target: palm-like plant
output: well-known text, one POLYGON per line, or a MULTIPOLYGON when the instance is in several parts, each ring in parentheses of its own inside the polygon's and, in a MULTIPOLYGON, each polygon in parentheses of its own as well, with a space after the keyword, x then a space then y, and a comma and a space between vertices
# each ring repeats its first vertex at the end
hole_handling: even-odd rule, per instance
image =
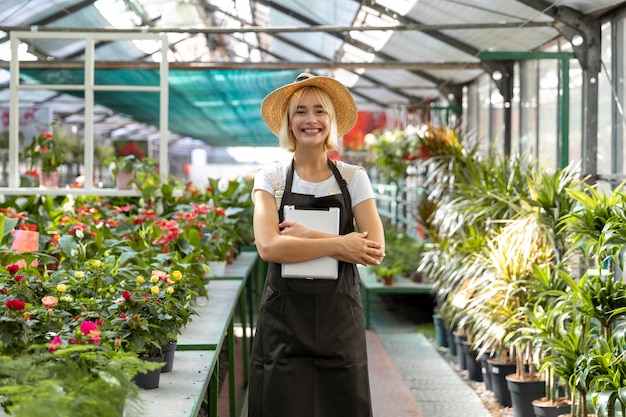
MULTIPOLYGON (((527 215, 510 221, 495 237, 488 242, 485 252, 480 255, 487 266, 484 273, 473 280, 474 294, 465 311, 472 316, 472 322, 476 323, 474 339, 476 345, 497 350, 503 356, 507 349, 511 348, 516 360, 518 376, 526 378, 526 366, 528 362, 528 353, 533 349, 533 338, 528 336, 526 330, 529 326, 526 310, 538 300, 538 294, 530 284, 534 279, 534 267, 552 262, 554 245, 550 234, 545 232, 545 227, 539 223, 535 215, 527 215)), ((532 377, 533 371, 532 365, 529 369, 532 377)))
POLYGON ((546 399, 554 404, 559 400, 558 393, 557 378, 567 384, 573 417, 585 416, 587 407, 585 402, 587 389, 580 364, 579 358, 591 349, 597 337, 597 330, 592 324, 592 319, 580 310, 580 288, 579 281, 570 275, 566 268, 562 265, 546 265, 542 268, 535 267, 536 287, 542 300, 526 312, 530 326, 527 331, 535 340, 535 361, 546 376, 546 399))
POLYGON ((611 338, 607 339, 599 338, 595 347, 586 356, 589 369, 589 374, 593 375, 590 385, 594 390, 592 399, 597 411, 599 417, 615 417, 615 405, 619 405, 621 416, 626 415, 626 361, 623 359, 626 354, 626 328, 621 328, 613 334, 611 338))
POLYGON ((582 250, 588 264, 595 265, 599 268, 606 268, 611 261, 624 266, 624 246, 626 242, 626 232, 623 227, 626 222, 626 215, 623 209, 626 199, 622 191, 624 184, 622 183, 609 194, 595 187, 587 184, 581 189, 567 189, 568 194, 577 202, 577 206, 573 209, 569 215, 563 217, 561 224, 567 231, 575 246, 582 250))

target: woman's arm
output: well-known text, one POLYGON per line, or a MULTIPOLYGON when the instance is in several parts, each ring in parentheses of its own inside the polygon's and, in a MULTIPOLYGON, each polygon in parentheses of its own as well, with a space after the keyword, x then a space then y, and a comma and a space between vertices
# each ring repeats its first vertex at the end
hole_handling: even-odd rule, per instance
POLYGON ((359 231, 367 231, 368 233, 367 238, 380 244, 380 251, 374 256, 377 262, 369 263, 372 264, 376 264, 381 263, 385 255, 384 249, 385 241, 383 225, 375 203, 375 199, 371 198, 363 201, 355 206, 353 210, 357 227, 359 231))
POLYGON ((315 232, 300 225, 286 222, 280 225, 285 227, 280 229, 278 224, 279 220, 274 197, 268 192, 261 190, 256 190, 254 196, 255 205, 254 214, 254 224, 255 240, 260 257, 267 262, 288 263, 293 263, 311 260, 326 256, 331 256, 337 259, 352 263, 371 264, 378 262, 384 250, 378 241, 367 238, 368 233, 351 233, 343 236, 321 237, 315 232))

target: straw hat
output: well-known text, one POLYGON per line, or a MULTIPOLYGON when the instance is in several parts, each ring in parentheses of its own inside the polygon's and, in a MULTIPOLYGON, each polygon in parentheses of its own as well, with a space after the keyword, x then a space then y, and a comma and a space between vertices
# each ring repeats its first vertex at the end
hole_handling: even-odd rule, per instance
POLYGON ((334 105, 337 120, 338 136, 341 137, 346 133, 355 125, 358 115, 357 107, 351 94, 347 88, 340 82, 332 78, 324 76, 317 76, 307 73, 301 73, 293 83, 286 85, 275 90, 266 96, 262 103, 261 108, 262 117, 267 125, 274 134, 278 136, 280 131, 281 125, 286 113, 288 101, 295 92, 304 87, 312 86, 320 88, 328 94, 334 105))

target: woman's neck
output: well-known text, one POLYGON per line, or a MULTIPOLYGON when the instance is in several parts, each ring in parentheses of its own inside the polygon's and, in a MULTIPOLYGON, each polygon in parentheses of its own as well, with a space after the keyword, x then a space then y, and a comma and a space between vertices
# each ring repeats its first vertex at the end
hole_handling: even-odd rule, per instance
POLYGON ((326 152, 322 155, 298 155, 297 152, 294 156, 294 164, 296 172, 301 179, 311 182, 320 182, 326 180, 332 173, 328 165, 326 152))

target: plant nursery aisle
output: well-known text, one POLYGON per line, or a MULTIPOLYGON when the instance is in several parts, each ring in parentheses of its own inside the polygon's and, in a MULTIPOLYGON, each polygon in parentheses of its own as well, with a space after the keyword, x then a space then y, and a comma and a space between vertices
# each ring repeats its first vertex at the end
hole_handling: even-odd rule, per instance
MULTIPOLYGON (((475 417, 488 417, 492 416, 476 393, 450 365, 424 333, 418 332, 418 327, 432 323, 432 305, 428 295, 379 295, 371 299, 372 319, 371 326, 375 338, 379 340, 384 350, 384 358, 389 362, 382 365, 376 363, 376 356, 370 356, 371 385, 374 404, 374 417, 410 417, 414 415, 429 417, 456 417, 460 416, 475 417), (420 414, 404 414, 399 411, 393 413, 393 404, 389 403, 381 394, 395 389, 402 393, 407 387, 410 391, 420 414), (394 369, 386 372, 396 372, 400 379, 386 387, 378 387, 376 380, 382 369, 391 367, 394 369)), ((374 338, 369 337, 368 348, 371 353, 375 348, 374 338)))

